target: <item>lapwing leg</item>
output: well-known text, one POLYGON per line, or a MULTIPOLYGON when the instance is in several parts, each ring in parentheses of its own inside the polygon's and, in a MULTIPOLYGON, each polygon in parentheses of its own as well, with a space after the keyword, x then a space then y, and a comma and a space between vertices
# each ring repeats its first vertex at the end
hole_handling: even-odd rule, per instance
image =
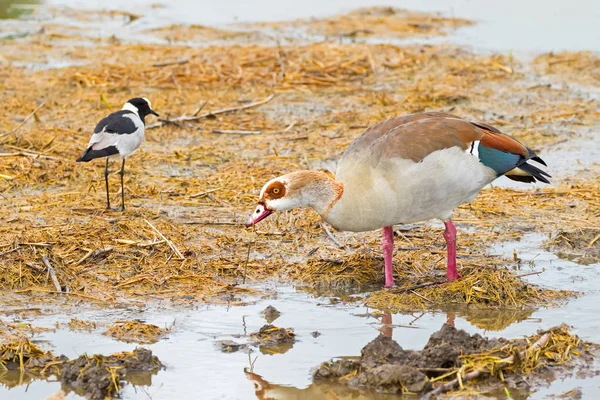
POLYGON ((110 201, 109 186, 108 177, 109 173, 108 169, 109 163, 109 157, 106 157, 106 162, 104 175, 105 177, 106 188, 107 204, 107 209, 110 209, 110 201))
POLYGON ((122 206, 122 211, 125 211, 124 190, 124 172, 125 162, 125 158, 123 158, 122 163, 121 172, 120 170, 121 182, 121 188, 122 206))
POLYGON ((456 263, 456 229, 452 221, 449 219, 448 221, 444 221, 445 227, 444 236, 447 246, 447 253, 448 257, 447 264, 447 277, 448 281, 452 281, 462 276, 458 273, 456 263))
POLYGON ((385 284, 385 288, 394 287, 393 272, 393 265, 392 260, 394 243, 393 230, 393 226, 387 226, 383 228, 382 235, 382 247, 384 258, 385 284))

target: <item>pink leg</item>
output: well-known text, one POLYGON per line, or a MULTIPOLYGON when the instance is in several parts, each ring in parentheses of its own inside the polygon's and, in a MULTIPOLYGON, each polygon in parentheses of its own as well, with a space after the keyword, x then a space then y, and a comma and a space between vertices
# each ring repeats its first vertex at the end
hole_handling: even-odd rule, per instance
POLYGON ((385 272, 385 287, 393 287, 394 285, 393 275, 392 260, 393 247, 394 247, 393 229, 392 226, 383 227, 382 246, 384 258, 385 272))
POLYGON ((448 281, 452 281, 460 277, 460 275, 457 270, 456 263, 456 229, 452 221, 450 219, 444 222, 446 228, 444 233, 444 237, 447 245, 447 252, 448 256, 447 267, 447 277, 448 281))

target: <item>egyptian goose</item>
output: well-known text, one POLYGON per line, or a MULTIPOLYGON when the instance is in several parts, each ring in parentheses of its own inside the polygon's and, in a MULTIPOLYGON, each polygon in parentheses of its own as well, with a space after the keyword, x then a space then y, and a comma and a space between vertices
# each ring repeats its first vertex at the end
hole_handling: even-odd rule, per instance
POLYGON ((456 230, 451 218, 453 210, 463 203, 472 201, 483 187, 502 175, 517 181, 549 183, 547 173, 527 162, 531 160, 546 165, 534 152, 515 139, 486 124, 469 121, 447 113, 427 112, 406 115, 386 120, 367 129, 349 145, 338 165, 335 178, 323 171, 297 171, 269 180, 261 190, 258 205, 246 225, 250 226, 264 219, 275 211, 288 210, 299 207, 313 207, 325 221, 340 230, 359 232, 383 228, 382 244, 385 269, 385 287, 394 286, 392 266, 393 236, 392 225, 411 223, 437 218, 445 223, 444 237, 447 245, 447 278, 450 282, 460 277, 456 267, 456 230))
POLYGON ((97 158, 106 157, 105 175, 107 203, 107 209, 110 209, 110 201, 108 179, 108 169, 109 157, 117 154, 122 158, 122 163, 120 172, 121 178, 121 189, 122 211, 125 211, 124 198, 124 186, 123 182, 125 159, 135 152, 143 142, 145 127, 145 117, 149 114, 160 115, 151 108, 151 104, 149 100, 145 98, 134 98, 129 100, 125 104, 121 110, 110 114, 102 119, 96 126, 92 136, 84 153, 76 162, 87 162, 97 158))

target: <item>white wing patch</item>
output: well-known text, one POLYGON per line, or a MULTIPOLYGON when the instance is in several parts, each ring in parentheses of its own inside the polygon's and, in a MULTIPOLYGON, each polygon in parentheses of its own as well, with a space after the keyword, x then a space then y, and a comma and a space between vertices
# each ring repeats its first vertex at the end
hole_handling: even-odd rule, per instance
POLYGON ((481 141, 473 141, 468 149, 469 153, 470 153, 479 159, 479 154, 478 149, 480 142, 481 141))
POLYGON ((93 150, 100 150, 112 146, 116 146, 117 142, 116 138, 118 135, 108 133, 103 129, 101 132, 93 134, 87 147, 92 147, 93 150))

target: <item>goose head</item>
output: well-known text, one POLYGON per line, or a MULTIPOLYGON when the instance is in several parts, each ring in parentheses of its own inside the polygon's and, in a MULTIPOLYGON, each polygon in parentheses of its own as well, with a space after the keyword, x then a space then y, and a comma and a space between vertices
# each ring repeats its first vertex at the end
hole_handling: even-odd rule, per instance
POLYGON ((326 214, 334 203, 339 199, 343 190, 342 185, 334 180, 331 173, 323 171, 297 171, 270 180, 261 189, 257 206, 246 224, 247 228, 263 220, 276 211, 283 211, 303 207, 311 207, 322 215, 326 214))

